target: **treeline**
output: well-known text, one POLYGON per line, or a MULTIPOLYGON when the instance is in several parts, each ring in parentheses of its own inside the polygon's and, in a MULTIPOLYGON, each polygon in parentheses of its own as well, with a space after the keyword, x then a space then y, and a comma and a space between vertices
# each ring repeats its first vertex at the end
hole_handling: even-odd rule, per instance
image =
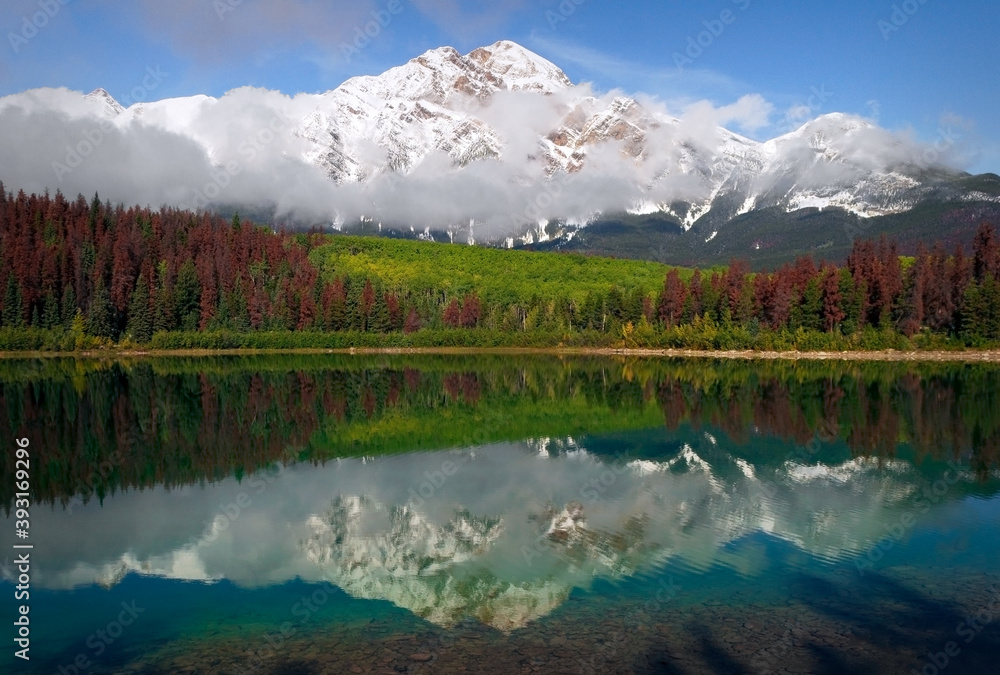
POLYGON ((59 346, 71 349, 125 339, 147 344, 157 331, 224 329, 238 330, 305 329, 317 322, 317 297, 331 292, 321 285, 307 255, 316 236, 277 235, 265 228, 242 224, 237 216, 229 224, 212 215, 166 208, 155 210, 102 203, 97 195, 89 203, 81 196, 70 202, 58 193, 54 197, 6 193, 0 183, 0 278, 4 290, 0 299, 0 321, 6 329, 35 328, 66 335, 59 346))
POLYGON ((821 349, 985 346, 1000 339, 1000 255, 995 230, 984 223, 972 243, 971 256, 960 247, 949 253, 938 245, 905 262, 889 240, 857 241, 845 266, 839 267, 805 257, 772 272, 751 274, 746 263, 736 260, 726 270, 690 271, 638 262, 424 244, 277 232, 244 221, 179 210, 113 206, 95 195, 92 200, 7 193, 0 182, 0 349, 69 350, 117 345, 177 347, 522 346, 571 345, 783 349, 821 349))
POLYGON ((750 275, 743 261, 734 260, 726 272, 705 277, 697 271, 687 284, 674 269, 668 274, 658 300, 658 320, 665 329, 705 321, 773 331, 804 331, 851 336, 870 328, 911 338, 921 331, 959 338, 971 346, 1000 339, 1000 246, 993 226, 982 224, 972 244, 972 258, 959 246, 951 255, 937 244, 930 251, 921 245, 916 256, 904 265, 895 243, 883 237, 877 241, 857 240, 843 268, 824 263, 817 265, 811 257, 803 257, 772 272, 750 275))
MULTIPOLYGON (((700 426, 722 431, 741 445, 740 455, 758 465, 786 461, 771 443, 748 443, 755 434, 779 437, 801 447, 818 435, 829 443, 813 460, 836 464, 855 456, 895 457, 899 451, 920 463, 961 457, 985 481, 1000 464, 1000 370, 986 366, 761 362, 693 360, 628 360, 540 357, 395 357, 275 356, 258 359, 147 359, 128 361, 57 359, 0 361, 0 414, 10 435, 32 437, 32 492, 38 502, 99 499, 118 491, 163 485, 169 488, 249 474, 273 464, 471 446, 533 438, 581 438, 665 424, 680 442, 700 426)), ((0 454, 0 504, 9 509, 14 496, 14 455, 0 454)), ((586 446, 600 453, 600 441, 586 446)))

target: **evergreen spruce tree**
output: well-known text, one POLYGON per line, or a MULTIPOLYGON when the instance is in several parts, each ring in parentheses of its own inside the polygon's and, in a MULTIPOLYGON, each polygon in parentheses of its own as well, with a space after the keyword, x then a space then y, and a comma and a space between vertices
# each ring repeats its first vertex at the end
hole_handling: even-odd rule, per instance
POLYGON ((61 317, 58 303, 52 290, 47 290, 44 295, 43 300, 43 305, 41 321, 41 326, 47 329, 52 329, 59 325, 61 317))
POLYGON ((61 305, 61 321, 63 326, 69 329, 71 326, 78 309, 76 305, 76 298, 73 286, 69 283, 64 290, 61 305))
POLYGON ((247 299, 242 280, 242 278, 238 278, 233 290, 229 295, 228 301, 230 316, 230 323, 233 329, 239 331, 244 331, 248 330, 250 326, 249 322, 248 305, 247 299))
POLYGON ((93 336, 116 339, 117 337, 114 325, 114 310, 110 300, 110 296, 102 277, 99 277, 95 285, 94 296, 92 301, 88 318, 88 333, 93 336))
POLYGON ((8 277, 6 291, 4 297, 4 306, 2 316, 3 327, 19 327, 23 326, 24 320, 23 316, 22 297, 20 286, 11 273, 8 277))
POLYGON ((149 306, 149 289, 144 275, 140 275, 131 297, 128 310, 129 316, 126 332, 134 341, 143 344, 147 343, 151 340, 153 324, 149 306))
POLYGON ((175 308, 174 314, 181 330, 192 331, 197 329, 200 316, 201 289, 193 260, 188 258, 182 265, 179 271, 175 288, 174 304, 175 308))

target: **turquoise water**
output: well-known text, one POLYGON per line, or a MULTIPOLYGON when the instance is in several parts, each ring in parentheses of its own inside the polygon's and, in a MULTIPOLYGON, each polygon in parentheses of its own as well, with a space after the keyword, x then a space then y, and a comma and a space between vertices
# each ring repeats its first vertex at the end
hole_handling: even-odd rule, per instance
MULTIPOLYGON (((608 362, 595 366, 618 374, 594 390, 554 386, 551 393, 513 396, 502 366, 477 372, 478 394, 452 398, 433 387, 442 364, 429 361, 407 407, 386 387, 369 407, 362 389, 396 367, 390 359, 377 366, 281 379, 257 417, 283 418, 303 436, 262 467, 206 446, 228 429, 254 427, 245 395, 208 401, 204 392, 230 390, 202 376, 200 411, 186 413, 183 424, 164 425, 173 380, 161 374, 142 384, 134 370, 115 377, 120 394, 93 418, 86 410, 102 404, 99 386, 46 376, 41 383, 8 376, 3 403, 19 402, 11 433, 34 434, 30 663, 15 659, 9 646, 0 657, 1 672, 182 672, 273 673, 410 672, 559 673, 918 672, 993 673, 1000 640, 1000 478, 984 458, 996 428, 959 419, 942 452, 928 452, 916 418, 891 386, 887 395, 899 420, 885 422, 886 410, 869 403, 878 427, 865 427, 852 400, 869 396, 879 373, 819 373, 816 377, 840 386, 839 433, 802 435, 801 423, 814 401, 796 378, 776 378, 786 396, 755 383, 756 401, 719 392, 717 411, 741 402, 729 417, 699 413, 712 398, 687 399, 683 420, 667 411, 671 371, 651 374, 653 396, 627 396, 634 367, 608 362), (106 470, 73 480, 70 465, 41 446, 64 438, 23 426, 37 417, 62 418, 74 397, 69 429, 104 429, 106 470), (574 409, 584 399, 590 413, 567 435, 556 411, 529 422, 510 419, 506 435, 488 428, 490 414, 513 410, 531 395, 534 410, 574 409), (303 422, 302 396, 319 401, 358 387, 358 415, 348 405, 303 422), (883 427, 896 430, 892 451, 858 452, 857 438, 883 427), (122 409, 141 392, 162 402, 122 409), (797 415, 772 413, 779 398, 797 415), (444 439, 434 450, 424 433, 444 439)), ((943 383, 957 381, 947 372, 924 376, 921 385, 941 401, 943 383)), ((13 550, 14 514, 0 520, 4 554, 13 550)), ((234 444, 271 448, 271 436, 235 437, 234 444)), ((888 377, 912 394, 914 383, 905 375, 888 377)), ((15 583, 3 580, 0 595, 11 599, 15 583)), ((953 397, 993 395, 972 389, 953 397)))

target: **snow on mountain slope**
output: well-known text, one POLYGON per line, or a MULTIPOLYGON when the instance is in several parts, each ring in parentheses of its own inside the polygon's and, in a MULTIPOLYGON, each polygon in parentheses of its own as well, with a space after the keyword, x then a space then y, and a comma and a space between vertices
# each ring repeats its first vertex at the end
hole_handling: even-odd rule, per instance
POLYGON ((376 76, 354 77, 323 96, 323 105, 307 115, 295 134, 315 144, 305 159, 322 167, 334 182, 357 182, 383 171, 406 171, 435 151, 445 152, 458 166, 503 153, 503 142, 498 133, 476 115, 476 102, 483 104, 499 91, 513 91, 549 94, 570 87, 571 83, 564 73, 551 63, 513 43, 503 41, 463 56, 449 46, 431 50, 403 65, 376 76))
POLYGON ((53 111, 58 111, 73 119, 84 117, 113 118, 124 109, 103 89, 98 89, 86 95, 64 88, 39 88, 0 98, 0 111, 8 111, 12 109, 20 109, 29 114, 53 111))
MULTIPOLYGON (((121 106, 102 88, 84 96, 64 89, 35 90, 0 99, 0 113, 15 107, 27 112, 58 111, 72 118, 112 119, 123 135, 122 146, 153 129, 196 144, 205 153, 205 173, 190 171, 192 186, 163 186, 168 196, 219 193, 218 203, 271 203, 291 211, 308 205, 311 217, 337 223, 367 218, 407 221, 418 228, 446 229, 458 240, 473 241, 472 228, 501 239, 567 237, 601 212, 663 213, 675 217, 686 230, 707 218, 713 230, 734 217, 758 208, 840 208, 865 217, 909 210, 926 191, 912 143, 854 116, 835 113, 816 118, 795 131, 761 144, 693 115, 673 116, 659 103, 616 94, 596 95, 588 85, 574 85, 559 67, 513 42, 502 41, 464 55, 449 47, 436 48, 382 74, 353 77, 328 93, 288 95, 244 86, 218 98, 201 95, 121 106), (558 234, 550 234, 547 225, 558 222, 558 234), (219 189, 204 190, 206 181, 214 181, 219 189)), ((70 175, 68 189, 84 184, 93 163, 70 175)), ((40 161, 37 181, 48 187, 51 168, 40 161)), ((49 154, 66 156, 60 146, 49 154)), ((195 197, 194 206, 208 205, 195 197)))

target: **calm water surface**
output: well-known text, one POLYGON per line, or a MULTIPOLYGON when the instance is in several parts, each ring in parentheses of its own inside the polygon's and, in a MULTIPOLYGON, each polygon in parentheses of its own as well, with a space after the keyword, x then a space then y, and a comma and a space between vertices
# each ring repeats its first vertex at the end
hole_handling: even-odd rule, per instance
POLYGON ((91 673, 772 673, 995 673, 1000 639, 1000 369, 981 365, 776 363, 528 357, 269 357, 117 361, 31 360, 0 362, 0 414, 9 440, 24 436, 31 441, 30 662, 14 658, 15 580, 14 448, 0 462, 2 602, 8 625, 0 672, 91 673))

